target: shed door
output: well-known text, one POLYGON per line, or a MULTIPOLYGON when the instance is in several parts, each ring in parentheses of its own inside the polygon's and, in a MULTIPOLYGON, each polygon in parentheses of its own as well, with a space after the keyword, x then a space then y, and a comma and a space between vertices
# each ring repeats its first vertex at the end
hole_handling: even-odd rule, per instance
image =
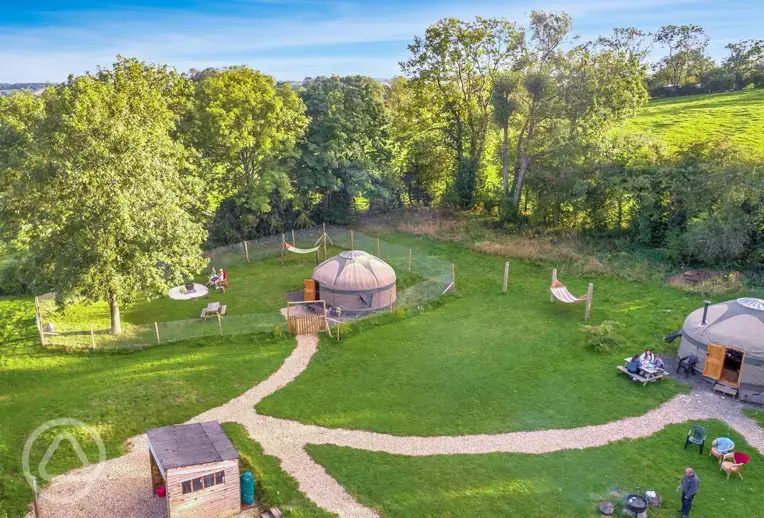
POLYGON ((708 345, 706 360, 704 365, 703 376, 717 380, 721 377, 725 358, 725 347, 713 344, 708 345))

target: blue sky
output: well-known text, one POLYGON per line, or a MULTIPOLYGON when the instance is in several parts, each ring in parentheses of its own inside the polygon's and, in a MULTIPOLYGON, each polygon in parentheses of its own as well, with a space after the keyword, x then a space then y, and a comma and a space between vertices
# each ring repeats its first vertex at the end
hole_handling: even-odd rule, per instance
POLYGON ((635 26, 651 31, 664 24, 696 23, 705 27, 711 39, 709 51, 714 58, 722 58, 726 42, 750 38, 764 39, 764 11, 761 0, 506 0, 416 1, 394 0, 383 2, 368 0, 227 0, 215 1, 99 0, 87 2, 79 0, 0 0, 0 81, 61 81, 70 73, 81 73, 112 62, 117 54, 170 65, 182 71, 192 68, 246 64, 284 80, 331 74, 360 74, 388 78, 399 73, 398 62, 406 58, 408 42, 433 22, 448 15, 463 18, 498 16, 524 23, 530 10, 565 10, 573 16, 575 32, 587 40, 618 26, 635 26))

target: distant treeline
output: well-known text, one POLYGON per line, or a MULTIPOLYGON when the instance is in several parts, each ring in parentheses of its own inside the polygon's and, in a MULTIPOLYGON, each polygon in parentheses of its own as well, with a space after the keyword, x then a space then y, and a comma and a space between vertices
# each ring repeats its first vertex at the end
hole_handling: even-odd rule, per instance
MULTIPOLYGON (((141 291, 163 292, 170 282, 181 283, 203 264, 199 247, 226 244, 323 222, 349 225, 361 213, 436 206, 450 211, 479 213, 512 232, 576 231, 615 243, 648 248, 671 263, 760 268, 764 255, 764 158, 753 149, 732 146, 727 141, 700 141, 674 151, 653 134, 618 131, 647 102, 649 82, 662 74, 670 86, 688 86, 708 38, 695 26, 665 26, 654 35, 622 27, 587 43, 576 40, 568 14, 535 11, 525 25, 498 18, 442 19, 413 39, 399 76, 385 83, 363 76, 309 78, 295 86, 244 66, 179 73, 171 68, 119 57, 114 66, 71 78, 37 95, 21 92, 0 100, 0 232, 26 279, 66 297, 108 300, 118 319, 118 303, 141 291), (649 48, 657 43, 668 50, 658 69, 646 62, 649 48)), ((756 84, 759 46, 745 43, 723 64, 738 88, 756 84)))

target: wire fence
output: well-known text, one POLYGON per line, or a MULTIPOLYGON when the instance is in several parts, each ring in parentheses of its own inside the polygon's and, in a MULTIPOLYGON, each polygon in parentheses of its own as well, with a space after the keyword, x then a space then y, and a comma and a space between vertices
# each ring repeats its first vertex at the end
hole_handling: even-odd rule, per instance
MULTIPOLYGON (((303 288, 303 280, 309 278, 316 263, 347 249, 362 250, 380 257, 396 270, 397 296, 395 308, 420 307, 440 297, 453 286, 454 278, 453 265, 416 249, 388 242, 341 227, 317 226, 213 249, 204 253, 209 264, 228 271, 232 286, 220 293, 211 286, 208 295, 195 300, 173 300, 168 297, 138 303, 123 311, 122 333, 111 334, 108 308, 105 303, 89 305, 79 304, 63 310, 56 307, 53 293, 38 297, 36 302, 37 328, 42 345, 47 348, 106 350, 138 349, 189 339, 269 332, 286 332, 286 321, 281 309, 287 306, 287 294, 297 292, 303 288), (218 302, 227 309, 223 318, 202 318, 202 310, 211 302, 218 302), (300 249, 319 248, 308 254, 294 254, 284 249, 283 242, 300 249), (181 313, 185 318, 176 318, 181 313)), ((206 273, 201 273, 194 281, 206 284, 206 273)))

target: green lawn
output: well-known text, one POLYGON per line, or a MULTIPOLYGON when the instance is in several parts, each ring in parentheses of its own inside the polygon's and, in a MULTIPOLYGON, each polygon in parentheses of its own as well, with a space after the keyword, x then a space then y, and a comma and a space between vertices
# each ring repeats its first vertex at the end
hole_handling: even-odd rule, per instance
POLYGON ((742 147, 764 153, 764 89, 739 92, 689 96, 653 100, 625 125, 624 131, 641 131, 662 137, 669 146, 675 149, 700 141, 725 138, 742 147))
POLYGON ((491 516, 524 517, 599 516, 594 507, 603 500, 616 501, 609 491, 655 490, 664 500, 663 507, 649 510, 649 516, 655 518, 678 517, 679 495, 675 492, 686 466, 694 467, 700 479, 700 491, 694 502, 692 518, 714 518, 722 516, 755 516, 764 505, 764 494, 760 489, 764 481, 764 458, 747 445, 744 440, 718 420, 701 423, 707 427, 710 439, 727 434, 737 443, 738 450, 752 455, 752 462, 743 469, 744 481, 734 475, 728 482, 715 461, 705 453, 701 456, 696 448, 682 449, 688 425, 673 425, 648 438, 618 441, 607 446, 582 450, 570 450, 541 455, 499 454, 409 457, 323 445, 308 445, 308 453, 363 504, 378 509, 384 517, 423 517, 491 516))
POLYGON ((627 346, 610 354, 597 354, 586 348, 582 331, 584 306, 549 302, 550 265, 512 261, 509 294, 500 294, 504 259, 470 252, 459 245, 397 235, 386 237, 456 264, 458 294, 439 307, 392 324, 375 326, 338 343, 325 337, 308 370, 289 385, 258 404, 258 412, 326 426, 365 429, 401 435, 421 435, 487 433, 577 426, 605 422, 647 411, 686 388, 668 379, 645 387, 635 384, 614 368, 627 356, 651 346, 673 356, 675 346, 666 345, 660 337, 678 329, 687 313, 702 304, 698 297, 682 294, 661 285, 619 281, 611 278, 584 278, 558 273, 574 294, 583 294, 589 281, 594 282, 593 324, 612 319, 623 324, 627 346))
MULTIPOLYGON (((60 336, 47 338, 53 344, 87 347, 90 343, 89 325, 94 325, 96 346, 108 346, 118 344, 154 344, 156 339, 153 322, 159 322, 160 340, 167 342, 184 339, 220 335, 217 323, 210 320, 204 323, 199 317, 201 311, 209 302, 217 301, 227 306, 226 317, 223 322, 224 334, 236 334, 269 331, 284 321, 278 310, 286 305, 285 293, 302 288, 302 280, 309 277, 315 265, 314 256, 289 254, 284 266, 278 256, 249 264, 239 264, 228 268, 230 287, 224 294, 213 291, 208 297, 192 301, 173 300, 166 296, 137 302, 121 310, 123 333, 120 337, 108 333, 110 324, 108 306, 105 302, 93 304, 78 304, 46 315, 60 336)), ((205 283, 208 275, 200 275, 195 281, 205 283)), ((46 304, 46 308, 55 309, 52 304, 46 304)))
MULTIPOLYGON (((103 436, 109 458, 121 455, 124 440, 151 427, 182 422, 205 410, 229 401, 265 378, 279 366, 295 345, 292 339, 277 340, 255 335, 247 335, 180 342, 131 353, 76 353, 40 352, 36 344, 32 303, 30 299, 0 298, 0 423, 0 515, 20 516, 25 513, 32 494, 22 475, 21 455, 26 439, 34 429, 53 418, 75 418, 92 426, 103 436)), ((51 473, 59 473, 81 465, 71 448, 60 448, 48 468, 51 473)), ((39 439, 32 451, 32 466, 36 465, 50 443, 39 439)), ((93 461, 96 457, 91 441, 84 441, 91 446, 85 450, 93 461)), ((50 431, 49 441, 61 429, 50 431)))
POLYGON ((264 454, 261 446, 250 437, 244 426, 237 423, 223 423, 224 430, 234 444, 240 455, 240 472, 251 471, 255 477, 256 502, 270 507, 274 506, 279 508, 285 517, 304 518, 328 518, 334 515, 324 511, 309 500, 300 492, 296 481, 281 469, 280 462, 277 458, 264 454))

